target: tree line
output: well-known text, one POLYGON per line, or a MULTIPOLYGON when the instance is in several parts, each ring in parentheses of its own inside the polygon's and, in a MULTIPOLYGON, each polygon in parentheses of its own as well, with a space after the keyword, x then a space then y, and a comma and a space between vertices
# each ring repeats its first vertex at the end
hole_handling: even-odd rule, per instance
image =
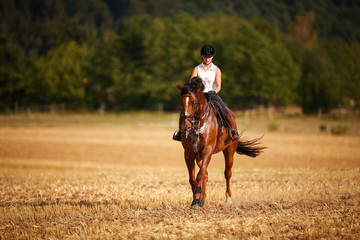
POLYGON ((360 108, 360 45, 355 39, 332 37, 321 39, 316 28, 316 11, 308 11, 294 18, 288 25, 286 31, 271 21, 261 17, 245 18, 235 14, 213 13, 195 15, 185 11, 181 11, 170 15, 162 14, 160 6, 157 14, 150 14, 138 6, 139 13, 122 18, 115 24, 114 14, 126 15, 126 10, 135 5, 136 1, 129 1, 117 12, 112 8, 107 8, 116 1, 94 1, 90 4, 86 1, 77 1, 71 9, 71 1, 33 1, 21 8, 15 6, 16 2, 2 0, 2 7, 9 10, 1 17, 20 14, 26 20, 26 9, 30 9, 27 14, 36 10, 36 16, 51 16, 38 25, 36 18, 27 25, 42 26, 38 31, 44 34, 32 35, 30 30, 22 34, 12 29, 14 23, 18 29, 26 29, 27 24, 20 18, 2 22, 0 36, 0 112, 10 112, 15 104, 21 107, 63 103, 70 109, 82 109, 95 110, 104 105, 107 110, 118 111, 133 109, 156 109, 160 102, 166 109, 173 110, 179 107, 179 92, 173 85, 174 80, 181 83, 188 81, 193 67, 201 62, 200 49, 203 44, 212 44, 217 52, 213 62, 222 69, 223 84, 220 96, 233 109, 249 108, 259 104, 276 106, 299 105, 306 112, 326 111, 338 107, 360 108))

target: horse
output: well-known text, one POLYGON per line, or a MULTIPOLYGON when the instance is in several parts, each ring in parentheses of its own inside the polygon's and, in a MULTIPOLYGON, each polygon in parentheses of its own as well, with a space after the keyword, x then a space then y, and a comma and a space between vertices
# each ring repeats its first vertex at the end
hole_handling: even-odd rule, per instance
MULTIPOLYGON (((197 210, 204 206, 206 198, 206 186, 208 179, 208 174, 207 169, 209 165, 212 155, 222 151, 225 159, 225 169, 224 173, 226 181, 226 203, 231 203, 230 179, 232 175, 232 169, 234 158, 234 153, 243 154, 252 157, 258 157, 266 147, 260 145, 259 141, 262 137, 251 140, 244 140, 240 139, 233 141, 230 134, 217 118, 216 114, 216 110, 211 102, 207 100, 203 92, 204 87, 201 78, 195 77, 183 86, 175 82, 175 86, 181 91, 181 112, 180 117, 181 141, 184 151, 184 155, 189 175, 189 180, 193 194, 193 200, 191 204, 191 209, 197 210), (195 178, 195 161, 199 168, 199 172, 195 178)), ((233 112, 227 107, 228 111, 235 120, 233 112)))

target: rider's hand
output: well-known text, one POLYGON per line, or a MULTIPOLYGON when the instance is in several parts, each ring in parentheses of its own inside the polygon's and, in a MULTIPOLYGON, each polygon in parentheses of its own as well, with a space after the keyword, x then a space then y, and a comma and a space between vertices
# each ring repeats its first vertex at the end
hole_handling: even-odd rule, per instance
POLYGON ((213 91, 209 91, 208 94, 210 99, 211 99, 216 96, 216 92, 212 90, 213 91))

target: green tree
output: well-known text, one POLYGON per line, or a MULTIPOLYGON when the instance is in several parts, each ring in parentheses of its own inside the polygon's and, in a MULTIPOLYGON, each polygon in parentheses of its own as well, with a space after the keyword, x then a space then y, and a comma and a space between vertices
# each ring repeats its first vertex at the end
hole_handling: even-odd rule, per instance
POLYGON ((139 108, 144 108, 150 101, 150 93, 143 86, 147 79, 151 77, 148 73, 148 69, 150 66, 145 65, 146 58, 148 58, 146 46, 144 41, 146 33, 145 32, 148 25, 151 25, 152 20, 149 16, 133 17, 121 28, 121 33, 115 36, 114 45, 113 44, 114 55, 118 62, 120 68, 116 70, 118 74, 114 76, 114 84, 113 88, 118 104, 118 109, 139 108))
POLYGON ((188 81, 193 67, 200 62, 199 48, 206 38, 201 35, 201 29, 194 18, 187 14, 183 13, 179 13, 176 17, 171 19, 165 18, 152 18, 146 15, 130 18, 120 30, 117 36, 113 46, 116 58, 118 59, 122 66, 119 70, 119 74, 115 76, 113 90, 121 108, 139 107, 152 109, 157 107, 158 102, 167 103, 171 105, 178 102, 178 92, 172 83, 175 81, 183 83, 188 81))
POLYGON ((299 66, 295 64, 291 56, 282 41, 281 35, 277 28, 259 19, 255 19, 251 22, 244 22, 234 31, 227 37, 224 50, 223 64, 224 80, 225 100, 235 107, 243 107, 255 104, 268 104, 285 105, 293 103, 296 99, 296 88, 298 84, 300 76, 300 71, 299 66))
POLYGON ((330 63, 327 72, 329 72, 328 76, 329 86, 329 94, 332 100, 332 107, 353 107, 360 108, 360 68, 359 70, 360 62, 360 45, 357 43, 348 44, 341 42, 336 41, 332 40, 323 44, 322 47, 326 53, 330 63))
POLYGON ((26 70, 25 66, 27 61, 22 47, 13 40, 15 38, 8 32, 4 31, 0 33, 0 98, 1 96, 0 105, 0 112, 9 111, 15 103, 18 105, 22 103, 23 98, 23 94, 26 88, 24 80, 26 76, 25 72, 26 70))
POLYGON ((87 66, 89 57, 89 48, 85 45, 78 45, 75 41, 71 41, 51 50, 46 56, 40 58, 37 67, 39 67, 39 73, 37 81, 43 81, 45 86, 46 86, 47 92, 41 94, 45 95, 44 98, 52 102, 59 103, 64 102, 70 107, 80 107, 84 104, 85 90, 85 86, 88 77, 85 70, 87 66))
POLYGON ((116 34, 112 34, 107 38, 103 39, 102 43, 91 49, 89 56, 89 63, 86 68, 87 78, 86 76, 85 93, 85 97, 88 108, 93 109, 98 109, 102 106, 108 109, 115 109, 121 98, 121 91, 118 93, 114 92, 114 87, 115 81, 122 77, 122 70, 124 69, 123 64, 120 60, 116 52, 115 44, 117 36, 116 34))
POLYGON ((293 37, 290 35, 284 38, 284 43, 291 54, 294 61, 299 67, 300 71, 300 78, 295 92, 298 97, 296 103, 301 106, 305 113, 314 113, 320 111, 328 111, 331 106, 331 97, 329 93, 329 85, 328 81, 330 73, 328 72, 329 62, 327 56, 323 50, 317 45, 309 47, 305 42, 293 37))

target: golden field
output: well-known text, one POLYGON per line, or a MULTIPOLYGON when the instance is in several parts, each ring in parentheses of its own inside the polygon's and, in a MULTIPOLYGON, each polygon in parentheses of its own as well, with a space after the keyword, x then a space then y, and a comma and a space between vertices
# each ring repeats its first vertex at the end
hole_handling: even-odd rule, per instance
MULTIPOLYGON (((264 134, 262 143, 268 147, 260 157, 254 159, 236 154, 231 183, 233 204, 225 204, 224 160, 221 154, 214 155, 209 170, 206 205, 199 211, 189 209, 192 198, 181 143, 170 140, 177 126, 177 114, 145 114, 138 113, 106 116, 86 115, 56 115, 0 116, 0 239, 269 239, 288 238, 315 239, 360 238, 360 142, 358 121, 349 122, 349 134, 336 136, 317 130, 324 122, 313 118, 279 119, 279 131, 267 132, 267 119, 238 120, 239 129, 247 128, 243 135, 253 139, 264 134)), ((329 127, 339 123, 332 121, 324 121, 329 127)))

